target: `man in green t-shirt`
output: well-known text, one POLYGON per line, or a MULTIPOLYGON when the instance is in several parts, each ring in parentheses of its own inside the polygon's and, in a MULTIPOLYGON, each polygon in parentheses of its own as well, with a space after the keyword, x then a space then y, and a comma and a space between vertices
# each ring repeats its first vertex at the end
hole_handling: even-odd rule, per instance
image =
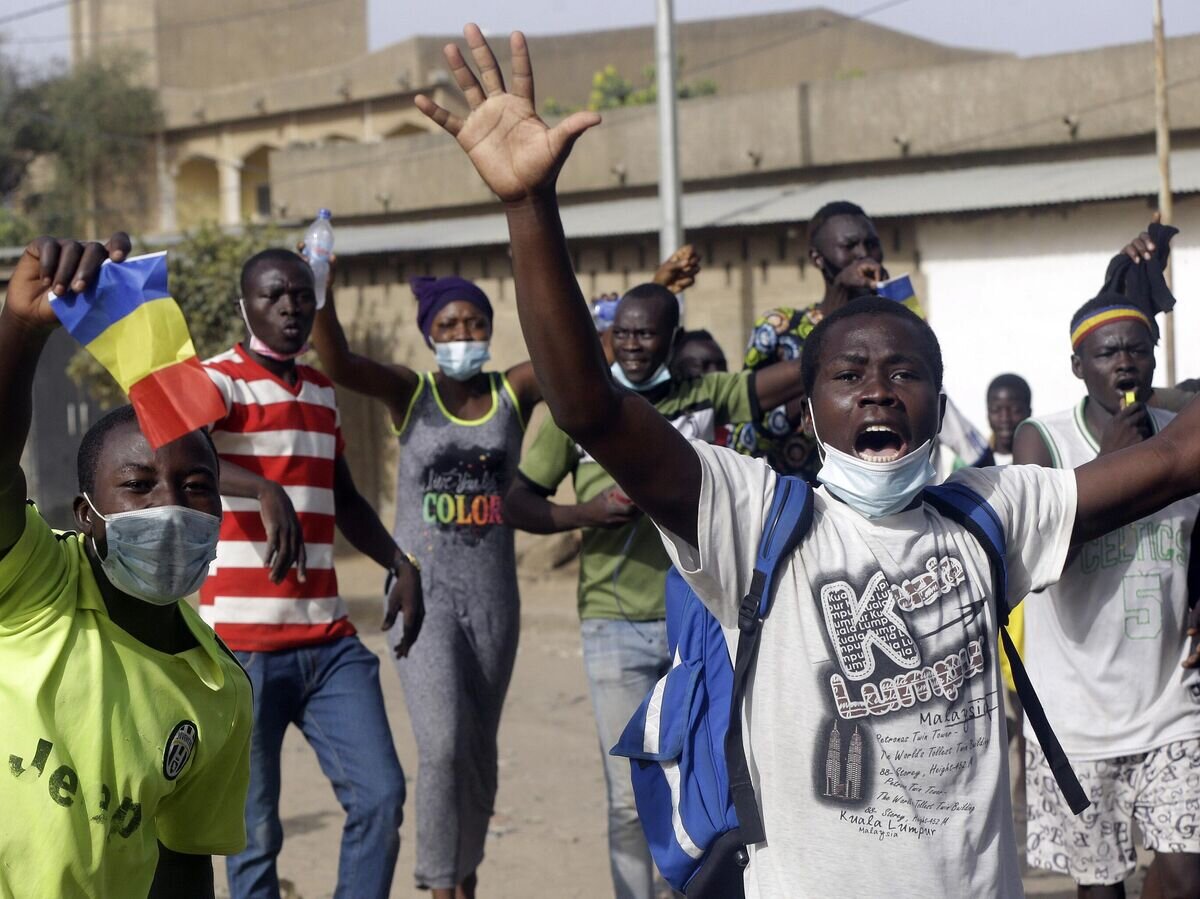
MULTIPOLYGON (((654 868, 638 820, 626 760, 607 755, 642 700, 670 665, 665 626, 665 580, 670 563, 655 527, 617 487, 612 477, 551 420, 547 420, 523 459, 505 500, 505 519, 511 526, 541 534, 583 528, 578 597, 585 664, 605 769, 608 804, 610 863, 617 898, 652 899, 654 868), (567 476, 573 476, 577 505, 558 505, 548 499, 567 476)), ((643 396, 686 437, 713 441, 715 429, 733 421, 756 421, 762 410, 784 403, 801 394, 799 359, 754 372, 712 373, 696 379, 676 380, 670 373, 671 356, 679 335, 679 312, 676 297, 660 285, 646 284, 634 288, 620 300, 611 331, 615 358, 611 370, 614 381, 643 396)), ((654 447, 646 447, 645 465, 656 466, 654 447)))

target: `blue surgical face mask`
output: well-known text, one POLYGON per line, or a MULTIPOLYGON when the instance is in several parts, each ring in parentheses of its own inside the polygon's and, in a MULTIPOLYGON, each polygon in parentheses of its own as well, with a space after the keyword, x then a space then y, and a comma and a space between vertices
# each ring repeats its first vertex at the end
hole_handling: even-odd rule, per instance
POLYGON ((154 605, 171 605, 198 590, 207 577, 210 562, 215 558, 221 521, 219 517, 181 506, 160 506, 106 515, 99 512, 90 498, 83 494, 93 511, 105 522, 107 553, 101 561, 102 569, 110 582, 119 590, 154 605))
POLYGON ((456 380, 463 381, 469 380, 480 372, 483 366, 490 358, 489 341, 451 341, 442 343, 435 343, 434 347, 437 364, 443 373, 456 380))
POLYGON ((672 376, 667 362, 663 363, 653 376, 641 383, 634 383, 628 378, 618 362, 614 361, 611 366, 611 373, 618 384, 630 390, 640 393, 645 393, 670 381, 672 376))
POLYGON ((900 458, 886 463, 868 462, 843 452, 821 441, 817 431, 810 398, 809 412, 822 456, 822 465, 817 477, 831 493, 868 518, 881 518, 904 510, 933 479, 936 472, 931 460, 932 452, 932 440, 928 440, 919 447, 900 458))

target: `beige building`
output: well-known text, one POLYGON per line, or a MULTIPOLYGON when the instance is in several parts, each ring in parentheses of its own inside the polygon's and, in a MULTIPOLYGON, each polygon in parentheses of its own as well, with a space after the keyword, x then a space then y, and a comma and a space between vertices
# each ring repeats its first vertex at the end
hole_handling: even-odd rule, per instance
MULTIPOLYGON (((1033 382, 1038 412, 1063 406, 1080 392, 1066 369, 1065 333, 1070 312, 1099 287, 1106 259, 1147 222, 1155 193, 1152 48, 1146 43, 1028 59, 947 47, 821 10, 680 24, 677 38, 684 82, 712 79, 717 94, 679 104, 685 232, 703 253, 706 271, 687 297, 687 324, 712 329, 737 365, 752 318, 773 305, 804 306, 821 295, 821 278, 805 261, 805 221, 826 200, 853 199, 878 218, 892 274, 911 273, 946 348, 948 390, 981 423, 984 385, 999 370, 1016 369, 1033 382)), ((503 217, 459 150, 412 108, 412 96, 422 90, 449 107, 460 103, 445 74, 440 49, 448 37, 419 37, 366 53, 363 0, 337 0, 339 16, 307 17, 301 0, 290 18, 243 0, 206 4, 203 15, 178 0, 84 0, 76 8, 80 53, 120 36, 119 29, 88 39, 88 22, 154 15, 160 27, 143 40, 166 115, 155 175, 159 214, 144 230, 170 234, 207 218, 228 225, 269 219, 299 229, 321 205, 333 208, 341 263, 339 304, 353 337, 368 353, 425 367, 433 361, 415 331, 409 276, 453 273, 476 279, 497 304, 495 360, 504 365, 521 359, 503 217), (261 41, 267 29, 287 28, 284 40, 261 41)), ((621 290, 648 278, 658 258, 656 115, 652 107, 617 109, 580 141, 561 179, 566 227, 585 294, 621 290)), ((1185 230, 1176 243, 1180 376, 1200 373, 1200 315, 1186 301, 1200 280, 1200 36, 1168 42, 1177 219, 1185 230)), ((654 55, 651 28, 630 29, 530 38, 540 97, 575 106, 586 102, 593 73, 609 64, 635 82, 654 55)), ((390 495, 391 471, 382 416, 368 404, 346 397, 345 408, 359 479, 382 500, 390 495)))
MULTIPOLYGON (((110 46, 131 46, 145 58, 144 80, 159 88, 166 123, 157 152, 156 186, 158 215, 145 229, 167 234, 209 219, 228 225, 271 219, 295 220, 314 206, 308 199, 275 199, 271 155, 324 149, 336 161, 316 164, 337 171, 345 145, 383 145, 389 152, 405 147, 392 141, 429 132, 429 125, 411 105, 420 90, 454 104, 440 49, 455 36, 418 37, 369 53, 366 46, 366 0, 298 0, 282 5, 263 5, 244 0, 215 0, 202 6, 180 0, 82 0, 71 7, 76 59, 110 46)), ((820 10, 680 25, 678 38, 683 80, 711 80, 723 96, 830 78, 854 79, 871 73, 982 58, 986 55, 938 45, 820 10)), ((586 103, 593 74, 609 64, 635 82, 653 59, 653 29, 642 27, 595 33, 531 38, 542 96, 570 106, 586 103)), ((350 165, 348 177, 367 189, 367 215, 391 213, 445 207, 435 187, 423 197, 391 196, 390 190, 374 190, 350 165)), ((293 165, 287 178, 306 181, 293 165)))

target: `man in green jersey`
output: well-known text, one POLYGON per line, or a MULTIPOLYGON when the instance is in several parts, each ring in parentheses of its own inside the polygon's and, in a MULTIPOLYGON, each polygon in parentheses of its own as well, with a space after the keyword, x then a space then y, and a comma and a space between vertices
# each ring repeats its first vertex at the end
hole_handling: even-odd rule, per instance
POLYGON ((243 813, 249 774, 252 699, 250 683, 235 659, 185 601, 204 579, 215 551, 222 514, 216 452, 208 435, 196 430, 155 450, 146 440, 131 406, 118 407, 97 421, 83 437, 78 454, 79 495, 74 502, 74 532, 54 532, 32 503, 20 464, 33 409, 32 388, 41 352, 59 323, 47 295, 86 290, 106 259, 121 260, 129 253, 129 237, 119 233, 107 245, 41 238, 28 245, 14 268, 0 320, 0 556, 0 757, 7 758, 7 772, 0 779, 0 897, 7 899, 213 899, 212 855, 237 853, 245 844, 243 813))
MULTIPOLYGON (((626 760, 607 755, 643 698, 670 666, 665 625, 665 580, 670 563, 654 526, 617 487, 612 477, 551 420, 547 420, 533 441, 505 498, 505 517, 509 525, 540 534, 583 528, 578 597, 584 656, 607 782, 610 864, 617 898, 648 899, 653 895, 653 866, 638 819, 626 760), (577 505, 559 505, 549 499, 568 475, 573 477, 577 505)), ((633 287, 620 301, 611 331, 615 360, 610 371, 616 383, 643 396, 686 437, 712 442, 715 430, 733 421, 757 421, 763 408, 773 408, 801 394, 798 358, 756 372, 714 373, 681 381, 671 374, 672 353, 680 336, 678 303, 674 295, 656 283, 633 287)))

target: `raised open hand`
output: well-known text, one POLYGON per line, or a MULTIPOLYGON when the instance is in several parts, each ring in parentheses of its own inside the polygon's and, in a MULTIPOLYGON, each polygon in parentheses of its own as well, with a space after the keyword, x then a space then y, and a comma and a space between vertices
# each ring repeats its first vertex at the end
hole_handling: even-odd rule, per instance
POLYGON ((551 128, 536 114, 533 72, 524 34, 515 31, 510 38, 512 61, 513 90, 508 92, 493 52, 476 24, 468 24, 463 30, 480 74, 482 86, 455 43, 444 47, 445 58, 471 110, 464 121, 422 94, 414 99, 419 110, 455 137, 488 187, 504 202, 518 202, 552 187, 574 143, 581 134, 601 121, 595 112, 577 112, 551 128))

